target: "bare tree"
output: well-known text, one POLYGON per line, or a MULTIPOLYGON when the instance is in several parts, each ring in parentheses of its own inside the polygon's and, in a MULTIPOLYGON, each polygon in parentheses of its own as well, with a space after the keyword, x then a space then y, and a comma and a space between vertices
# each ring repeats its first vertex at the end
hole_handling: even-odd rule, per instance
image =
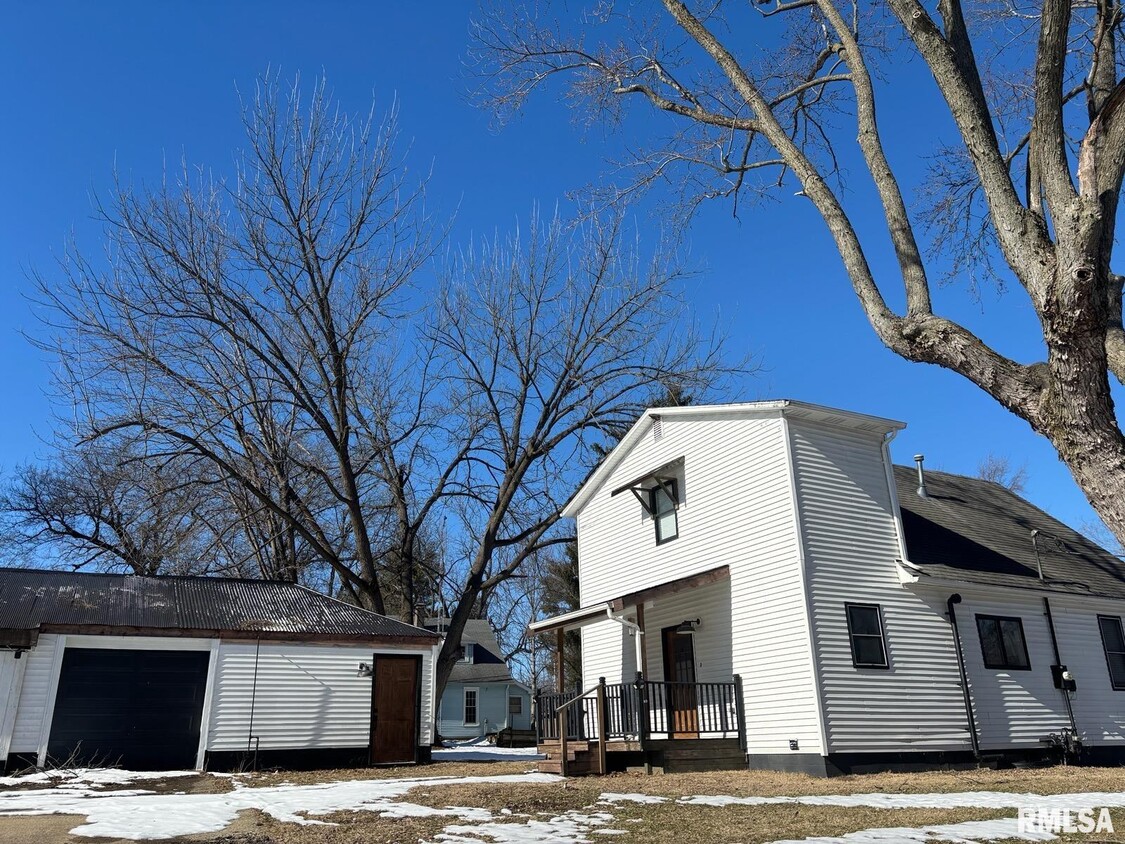
POLYGON ((1025 490, 1028 474, 1026 463, 1014 468, 1008 456, 990 453, 978 464, 977 477, 1004 486, 1013 493, 1020 494, 1025 490))
POLYGON ((64 449, 52 464, 23 466, 9 480, 0 497, 0 523, 13 546, 38 562, 48 561, 77 569, 89 566, 102 570, 125 570, 140 575, 201 573, 221 567, 222 555, 213 554, 215 539, 199 516, 207 501, 187 461, 150 461, 141 442, 109 439, 77 449, 64 449))
POLYGON ((438 688, 443 688, 456 659, 464 625, 490 591, 515 574, 529 557, 571 540, 569 533, 557 530, 562 503, 595 459, 593 444, 632 419, 673 384, 696 393, 707 392, 722 375, 736 369, 724 361, 718 337, 700 336, 678 294, 679 273, 667 255, 658 254, 648 262, 624 239, 620 216, 613 216, 570 231, 559 222, 533 218, 527 234, 485 244, 467 252, 447 273, 429 334, 443 362, 452 403, 471 422, 472 442, 448 491, 461 524, 463 563, 455 568, 458 599, 451 609, 448 635, 438 660, 438 688))
MULTIPOLYGON (((709 196, 740 196, 784 185, 814 206, 828 227, 860 304, 880 341, 907 360, 935 364, 958 372, 1049 439, 1104 522, 1120 538, 1125 538, 1125 441, 1115 415, 1109 379, 1125 382, 1125 331, 1122 326, 1122 277, 1111 268, 1117 210, 1125 161, 1125 86, 1121 79, 1121 5, 1114 0, 1082 4, 1050 0, 1041 5, 997 4, 970 23, 960 0, 939 0, 935 15, 919 0, 892 0, 874 7, 824 0, 768 0, 751 3, 662 1, 662 9, 628 15, 609 2, 563 8, 555 20, 539 10, 501 2, 476 25, 476 53, 489 79, 493 106, 516 109, 528 94, 563 73, 571 79, 576 99, 594 104, 609 123, 627 119, 627 101, 666 114, 671 132, 641 148, 622 168, 634 176, 601 192, 616 201, 670 180, 680 184, 688 207, 709 196), (877 112, 877 74, 911 51, 926 63, 957 134, 938 151, 931 212, 910 213, 902 184, 908 170, 892 166, 881 128, 888 114, 877 112), (959 278, 975 271, 999 283, 1014 276, 1038 317, 1045 358, 1017 361, 934 309, 931 290, 934 273, 950 266, 959 278), (842 159, 860 164, 883 215, 879 232, 859 225, 838 180, 842 159), (889 235, 897 265, 895 277, 877 278, 869 258, 889 235), (924 258, 926 221, 937 257, 924 258), (901 40, 893 59, 881 47, 901 40)), ((894 116, 914 122, 916 112, 894 116)))
POLYGON ((384 488, 377 464, 379 430, 367 422, 368 409, 385 403, 390 377, 382 361, 384 346, 393 340, 405 288, 434 249, 420 187, 410 185, 395 147, 395 120, 354 119, 335 108, 322 81, 303 105, 298 84, 285 91, 274 78, 265 78, 243 111, 248 146, 231 184, 188 170, 148 191, 121 184, 110 200, 98 207, 111 251, 107 262, 71 249, 61 277, 38 280, 56 338, 48 345, 64 364, 64 382, 92 442, 124 432, 169 461, 202 460, 223 483, 234 508, 256 517, 262 536, 242 536, 267 552, 276 575, 294 577, 290 568, 311 557, 329 565, 344 594, 373 611, 385 608, 379 581, 380 553, 371 525, 384 488))

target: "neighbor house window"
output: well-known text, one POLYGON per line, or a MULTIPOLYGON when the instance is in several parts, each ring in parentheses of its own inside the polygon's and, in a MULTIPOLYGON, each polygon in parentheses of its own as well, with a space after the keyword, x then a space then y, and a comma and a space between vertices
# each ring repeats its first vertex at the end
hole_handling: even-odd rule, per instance
POLYGON ((519 696, 509 696, 509 703, 508 710, 510 715, 521 715, 523 710, 522 703, 522 698, 519 696))
POLYGON ((977 624, 985 667, 995 669, 1030 670, 1030 663, 1021 619, 1017 617, 1005 617, 985 615, 976 615, 977 624))
POLYGON ((464 691, 464 725, 475 725, 479 723, 478 710, 478 690, 475 688, 466 688, 464 691))
POLYGON ((460 662, 465 663, 472 663, 474 655, 474 647, 472 643, 463 644, 460 662))
POLYGON ((1106 616, 1099 616, 1098 620, 1110 675, 1112 688, 1118 690, 1125 690, 1125 635, 1122 628, 1122 622, 1120 617, 1106 616))
POLYGON ((677 481, 673 479, 662 480, 658 485, 649 490, 650 502, 650 511, 653 516, 657 545, 678 537, 678 526, 676 509, 678 501, 677 481))
POLYGON ((853 664, 856 668, 888 668, 888 661, 884 638, 880 607, 876 605, 856 604, 845 604, 853 664))

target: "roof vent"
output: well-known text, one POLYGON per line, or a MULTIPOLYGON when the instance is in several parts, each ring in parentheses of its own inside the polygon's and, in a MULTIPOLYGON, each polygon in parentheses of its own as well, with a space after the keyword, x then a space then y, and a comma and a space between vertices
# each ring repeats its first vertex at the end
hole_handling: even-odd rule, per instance
POLYGON ((928 498, 928 493, 926 488, 923 464, 925 459, 923 454, 915 454, 914 458, 917 468, 918 482, 917 495, 922 498, 928 498))
POLYGON ((662 417, 659 415, 652 415, 652 425, 653 441, 659 441, 662 437, 662 417))

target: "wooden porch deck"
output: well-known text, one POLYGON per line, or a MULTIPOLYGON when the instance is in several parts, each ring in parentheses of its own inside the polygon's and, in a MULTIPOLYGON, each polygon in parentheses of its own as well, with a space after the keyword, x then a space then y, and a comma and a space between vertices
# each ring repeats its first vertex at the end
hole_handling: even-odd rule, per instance
POLYGON ((538 750, 547 757, 539 763, 539 771, 566 775, 603 774, 614 771, 643 770, 648 773, 739 769, 746 766, 745 726, 741 681, 737 676, 729 683, 670 683, 646 681, 640 674, 634 683, 607 684, 604 679, 586 692, 540 695, 535 700, 538 750))
POLYGON ((538 744, 538 751, 547 757, 537 763, 540 772, 580 776, 615 772, 634 771, 654 774, 722 770, 740 770, 747 767, 747 758, 739 739, 681 739, 655 740, 642 745, 639 741, 608 741, 606 745, 606 771, 600 770, 600 752, 596 741, 567 742, 567 764, 563 766, 559 741, 538 744))

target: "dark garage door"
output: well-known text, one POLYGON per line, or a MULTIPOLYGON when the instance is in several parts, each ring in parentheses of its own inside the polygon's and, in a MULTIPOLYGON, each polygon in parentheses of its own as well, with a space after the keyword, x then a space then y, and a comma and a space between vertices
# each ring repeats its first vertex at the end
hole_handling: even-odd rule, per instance
POLYGON ((209 652, 69 648, 65 649, 48 745, 48 756, 57 763, 73 759, 73 763, 115 765, 134 770, 186 769, 195 768, 209 658, 209 652))

